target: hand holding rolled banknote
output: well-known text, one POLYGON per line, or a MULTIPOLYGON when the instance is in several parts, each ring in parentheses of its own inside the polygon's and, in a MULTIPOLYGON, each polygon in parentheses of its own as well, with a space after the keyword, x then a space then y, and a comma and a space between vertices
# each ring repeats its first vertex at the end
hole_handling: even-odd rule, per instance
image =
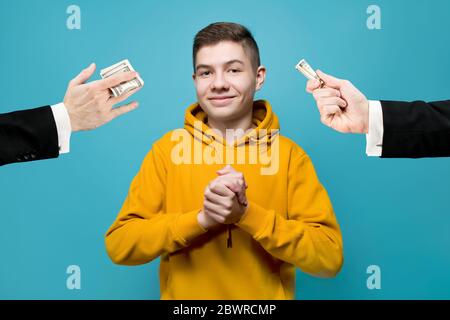
MULTIPOLYGON (((138 76, 130 80, 122 83, 114 87, 110 88, 111 91, 114 97, 117 97, 127 93, 128 92, 143 86, 144 82, 140 76, 138 76)), ((135 71, 127 58, 111 66, 101 70, 100 73, 101 77, 104 79, 109 77, 120 73, 125 72, 135 71)))
POLYGON ((71 128, 72 132, 84 130, 91 130, 99 127, 107 123, 117 117, 135 109, 138 105, 138 101, 133 101, 127 104, 118 106, 118 104, 126 100, 140 90, 144 83, 137 73, 136 74, 127 59, 121 62, 103 70, 101 73, 104 79, 88 82, 89 78, 93 75, 97 65, 93 63, 87 68, 83 70, 74 78, 69 83, 63 102, 69 116, 71 128))
POLYGON ((312 94, 316 102, 320 115, 321 122, 337 131, 344 133, 368 133, 369 123, 369 103, 367 99, 350 81, 336 78, 320 71, 315 72, 303 58, 296 66, 296 69, 301 72, 309 79, 307 84, 306 91, 312 94))

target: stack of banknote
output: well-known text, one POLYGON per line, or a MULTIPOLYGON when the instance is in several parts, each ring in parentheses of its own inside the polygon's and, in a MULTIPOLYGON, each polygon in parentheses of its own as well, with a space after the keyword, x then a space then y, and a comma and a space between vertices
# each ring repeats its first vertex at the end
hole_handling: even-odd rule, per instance
MULTIPOLYGON (((117 97, 144 85, 144 82, 139 76, 131 80, 120 84, 110 89, 114 97, 117 97)), ((100 73, 101 77, 104 79, 119 73, 124 72, 134 71, 134 70, 129 61, 125 59, 111 66, 101 70, 100 73)))

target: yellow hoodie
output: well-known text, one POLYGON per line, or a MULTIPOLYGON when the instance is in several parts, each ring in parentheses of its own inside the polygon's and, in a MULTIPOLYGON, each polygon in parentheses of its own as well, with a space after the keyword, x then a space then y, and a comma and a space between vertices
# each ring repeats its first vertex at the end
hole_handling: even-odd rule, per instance
POLYGON ((139 171, 131 184, 128 195, 116 220, 106 233, 106 249, 113 262, 125 265, 135 265, 147 263, 160 256, 160 285, 161 299, 295 299, 295 266, 307 273, 323 277, 332 277, 340 270, 343 260, 343 246, 339 227, 326 191, 318 180, 312 162, 306 153, 292 141, 278 133, 279 123, 268 102, 260 100, 253 103, 253 122, 256 128, 230 146, 220 136, 206 127, 206 115, 197 103, 186 109, 184 128, 171 131, 158 140, 145 158, 139 171), (231 229, 232 245, 227 247, 228 230, 226 225, 220 225, 206 230, 197 222, 197 215, 202 208, 204 191, 209 182, 217 177, 216 171, 224 167, 229 162, 236 170, 242 172, 248 185, 246 193, 249 205, 239 223, 227 226, 231 229), (271 168, 268 161, 250 161, 255 146, 277 155, 272 157, 271 168))

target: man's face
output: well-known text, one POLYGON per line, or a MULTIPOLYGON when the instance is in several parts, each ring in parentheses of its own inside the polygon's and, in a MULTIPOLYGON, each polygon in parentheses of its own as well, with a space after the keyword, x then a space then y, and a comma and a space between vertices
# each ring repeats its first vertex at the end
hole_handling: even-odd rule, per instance
POLYGON ((264 82, 265 72, 265 67, 259 67, 257 71, 254 70, 248 53, 241 44, 229 41, 223 41, 214 45, 201 47, 197 53, 195 71, 193 77, 195 84, 198 102, 207 115, 217 121, 233 121, 252 111, 253 101, 255 91, 259 90, 264 82))

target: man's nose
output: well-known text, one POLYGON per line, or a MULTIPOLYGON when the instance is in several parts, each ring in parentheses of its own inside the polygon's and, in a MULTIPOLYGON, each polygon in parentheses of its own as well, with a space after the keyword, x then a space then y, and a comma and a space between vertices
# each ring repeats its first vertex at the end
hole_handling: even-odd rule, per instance
POLYGON ((211 90, 228 90, 229 88, 229 84, 224 74, 220 72, 218 73, 216 73, 212 83, 211 84, 211 90))

